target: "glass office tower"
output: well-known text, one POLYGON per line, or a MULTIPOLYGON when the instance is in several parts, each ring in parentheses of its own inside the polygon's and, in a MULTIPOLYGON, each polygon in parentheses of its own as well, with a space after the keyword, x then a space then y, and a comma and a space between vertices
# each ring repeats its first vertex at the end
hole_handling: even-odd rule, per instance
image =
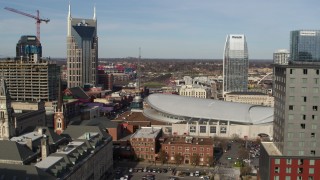
POLYGON ((291 60, 294 61, 316 62, 319 61, 320 63, 320 30, 294 30, 296 31, 291 31, 290 38, 290 46, 291 60))
POLYGON ((96 85, 97 76, 98 54, 98 48, 97 25, 97 21, 96 17, 95 8, 94 9, 94 15, 92 19, 75 18, 71 17, 71 8, 69 4, 68 22, 67 43, 67 68, 68 76, 67 78, 68 88, 76 87, 78 86, 82 87, 86 84, 91 84, 96 85))
POLYGON ((248 87, 248 51, 247 46, 246 39, 244 35, 228 35, 226 39, 223 62, 223 79, 224 77, 223 86, 223 92, 224 94, 228 92, 242 92, 247 91, 248 87))

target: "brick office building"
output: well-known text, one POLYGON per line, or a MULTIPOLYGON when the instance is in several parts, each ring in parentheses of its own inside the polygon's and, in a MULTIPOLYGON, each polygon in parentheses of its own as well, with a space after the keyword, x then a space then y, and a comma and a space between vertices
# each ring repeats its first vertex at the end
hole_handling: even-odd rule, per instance
POLYGON ((186 137, 182 136, 173 136, 165 139, 162 145, 162 150, 163 150, 167 153, 168 157, 168 163, 175 163, 175 155, 178 154, 182 155, 184 164, 192 164, 191 159, 193 155, 199 155, 199 165, 208 165, 208 160, 209 158, 213 158, 214 152, 214 142, 212 138, 196 138, 189 136, 186 137))

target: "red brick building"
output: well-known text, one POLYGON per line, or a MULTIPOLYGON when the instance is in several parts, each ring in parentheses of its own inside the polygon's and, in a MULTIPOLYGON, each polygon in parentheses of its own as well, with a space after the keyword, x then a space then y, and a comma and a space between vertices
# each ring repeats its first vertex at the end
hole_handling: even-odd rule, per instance
POLYGON ((132 149, 133 155, 137 158, 145 160, 154 161, 155 161, 156 154, 159 152, 160 147, 159 138, 161 137, 162 133, 162 132, 161 128, 147 127, 141 127, 143 128, 139 129, 131 136, 130 141, 132 149))
POLYGON ((167 153, 168 157, 168 163, 175 163, 175 155, 178 154, 182 155, 184 164, 192 164, 191 159, 193 155, 199 155, 199 165, 203 165, 207 166, 208 164, 208 158, 213 158, 214 152, 214 143, 213 138, 195 138, 190 136, 184 137, 186 136, 173 136, 171 137, 165 138, 165 139, 162 145, 162 150, 163 150, 167 153))
POLYGON ((265 162, 260 164, 259 171, 262 179, 283 180, 320 180, 320 175, 319 171, 320 169, 320 157, 305 157, 283 156, 281 152, 277 149, 273 142, 263 142, 261 150, 260 162, 265 162))

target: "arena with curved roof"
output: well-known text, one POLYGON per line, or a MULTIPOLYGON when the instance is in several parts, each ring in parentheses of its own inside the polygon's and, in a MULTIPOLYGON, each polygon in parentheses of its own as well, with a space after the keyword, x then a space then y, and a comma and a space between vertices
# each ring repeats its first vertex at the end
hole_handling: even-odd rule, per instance
POLYGON ((145 107, 143 113, 146 116, 152 119, 168 123, 172 125, 172 129, 167 130, 173 134, 182 135, 215 136, 214 135, 230 137, 236 135, 242 137, 256 137, 260 133, 272 135, 273 127, 272 128, 273 118, 273 108, 264 106, 222 101, 210 99, 205 99, 182 96, 161 94, 152 94, 145 99, 145 107))

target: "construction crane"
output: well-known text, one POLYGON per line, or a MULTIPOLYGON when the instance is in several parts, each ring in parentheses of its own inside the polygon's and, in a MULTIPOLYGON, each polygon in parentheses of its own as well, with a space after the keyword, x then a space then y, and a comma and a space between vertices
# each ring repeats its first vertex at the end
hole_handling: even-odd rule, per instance
POLYGON ((37 38, 39 43, 40 41, 40 24, 42 21, 47 23, 51 20, 49 19, 41 19, 39 16, 39 10, 35 11, 37 12, 37 15, 33 15, 23 12, 20 11, 9 7, 5 7, 4 9, 26 16, 32 18, 36 20, 37 32, 37 38))

